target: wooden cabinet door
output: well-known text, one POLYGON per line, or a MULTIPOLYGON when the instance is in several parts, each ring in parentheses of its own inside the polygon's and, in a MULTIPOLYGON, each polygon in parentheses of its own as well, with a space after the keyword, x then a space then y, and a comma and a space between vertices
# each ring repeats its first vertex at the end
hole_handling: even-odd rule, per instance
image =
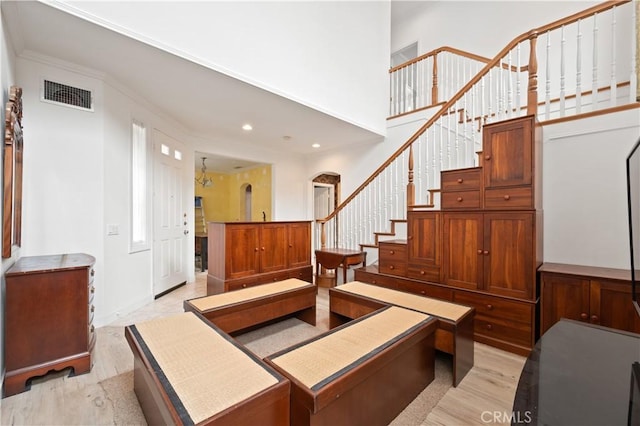
POLYGON ((533 299, 535 283, 533 225, 534 218, 532 213, 493 213, 484 215, 484 242, 483 246, 484 266, 484 288, 493 294, 523 299, 533 299))
POLYGON ((527 185, 532 185, 532 171, 533 165, 532 161, 533 147, 532 133, 533 127, 533 117, 529 116, 484 126, 483 131, 483 171, 485 188, 527 185))
POLYGON ((590 316, 590 322, 604 326, 636 333, 640 333, 640 318, 631 302, 631 286, 627 283, 623 283, 603 280, 599 281, 591 280, 590 316))
POLYGON ((260 243, 259 247, 260 259, 260 266, 261 272, 268 272, 279 271, 287 268, 289 248, 288 247, 288 224, 284 223, 268 223, 260 226, 260 243))
POLYGON ((288 229, 288 255, 289 267, 292 268, 306 266, 311 264, 311 233, 310 224, 305 222, 306 223, 290 223, 288 229))
POLYGON ((588 321, 590 309, 590 291, 589 280, 548 273, 541 273, 541 335, 562 318, 565 318, 582 321, 588 321))
POLYGON ((225 259, 225 278, 228 279, 240 278, 256 274, 260 272, 259 256, 260 242, 259 228, 253 224, 231 224, 226 226, 225 245, 225 250, 226 254, 225 259))
POLYGON ((483 241, 483 215, 470 213, 445 213, 444 217, 443 238, 444 242, 443 253, 443 279, 446 284, 467 289, 478 289, 482 287, 483 267, 482 247, 483 241))
POLYGON ((429 266, 440 266, 440 213, 436 212, 409 212, 408 217, 408 262, 411 264, 419 264, 429 266))

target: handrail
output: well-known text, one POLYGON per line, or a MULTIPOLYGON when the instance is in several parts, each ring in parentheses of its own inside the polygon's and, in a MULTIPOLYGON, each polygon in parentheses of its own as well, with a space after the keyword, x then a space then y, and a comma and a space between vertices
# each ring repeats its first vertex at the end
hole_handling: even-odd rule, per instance
POLYGON ((530 73, 529 82, 528 113, 537 114, 537 65, 535 53, 535 43, 539 34, 555 29, 593 15, 630 2, 632 0, 613 0, 605 2, 569 16, 526 32, 516 37, 510 42, 473 77, 422 126, 399 148, 380 166, 329 215, 325 218, 315 220, 319 223, 323 224, 334 218, 342 210, 397 158, 406 150, 428 129, 440 118, 475 84, 502 60, 514 47, 528 39, 532 44, 530 51, 530 61, 527 69, 530 73))
POLYGON ((396 66, 390 69, 388 73, 392 73, 396 71, 428 58, 436 55, 441 52, 447 52, 478 61, 486 63, 490 61, 491 59, 465 51, 451 47, 447 46, 442 46, 422 55, 396 66))

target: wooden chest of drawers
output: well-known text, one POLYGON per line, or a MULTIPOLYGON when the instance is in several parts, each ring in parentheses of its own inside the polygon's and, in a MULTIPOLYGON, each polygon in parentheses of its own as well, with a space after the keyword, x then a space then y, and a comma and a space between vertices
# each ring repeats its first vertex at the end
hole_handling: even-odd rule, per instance
POLYGON ((379 258, 380 272, 387 274, 401 276, 406 276, 407 272, 407 242, 404 240, 379 241, 379 258))
POLYGON ((22 257, 6 272, 5 361, 4 397, 28 390, 26 383, 29 378, 46 374, 50 371, 72 367, 75 375, 89 372, 92 365, 92 353, 96 339, 93 322, 94 269, 95 257, 85 254, 66 254, 62 255, 22 257))
POLYGON ((482 206, 482 197, 481 190, 482 168, 474 168, 441 171, 441 183, 442 187, 441 202, 443 210, 472 209, 480 209, 482 206))

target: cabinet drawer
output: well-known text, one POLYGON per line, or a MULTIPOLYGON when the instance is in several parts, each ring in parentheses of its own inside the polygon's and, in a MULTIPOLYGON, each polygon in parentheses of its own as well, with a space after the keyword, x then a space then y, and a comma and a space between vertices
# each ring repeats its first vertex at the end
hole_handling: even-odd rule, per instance
POLYGON ((441 202, 443 210, 460 209, 480 209, 480 191, 476 190, 477 191, 467 191, 445 192, 441 193, 441 202))
POLYGON ((383 287, 394 289, 398 289, 398 281, 392 277, 388 276, 380 275, 376 272, 382 272, 378 269, 375 273, 370 273, 362 268, 355 270, 355 280, 360 282, 372 284, 377 285, 383 287))
POLYGON ((533 208, 532 188, 529 186, 524 187, 503 188, 493 189, 485 189, 485 209, 522 209, 533 208))
POLYGON ((415 283, 403 280, 398 282, 398 290, 412 293, 447 301, 452 301, 453 295, 453 291, 450 289, 444 287, 426 284, 419 283, 415 283))
POLYGON ((531 325, 534 305, 485 295, 457 291, 454 295, 454 302, 474 307, 476 310, 476 318, 480 316, 487 318, 499 319, 505 321, 513 321, 531 325))
POLYGON ((406 276, 407 268, 407 245, 403 241, 402 243, 393 241, 395 242, 379 242, 379 269, 380 273, 401 276, 406 276))
POLYGON ((434 266, 413 265, 409 265, 407 269, 407 277, 423 281, 434 282, 440 282, 440 267, 434 266))
POLYGON ((448 191, 455 191, 476 190, 480 190, 481 172, 481 168, 474 168, 470 169, 441 171, 441 188, 443 192, 448 191))
POLYGON ((477 315, 474 319, 474 333, 491 339, 499 340, 526 347, 531 347, 532 343, 532 330, 531 325, 517 322, 512 322, 484 316, 477 315))

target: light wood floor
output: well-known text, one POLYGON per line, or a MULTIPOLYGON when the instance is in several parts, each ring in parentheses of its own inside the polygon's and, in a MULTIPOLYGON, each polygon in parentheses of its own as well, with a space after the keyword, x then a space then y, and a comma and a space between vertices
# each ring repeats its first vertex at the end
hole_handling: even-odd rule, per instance
MULTIPOLYGON (((90 373, 74 377, 66 377, 68 371, 54 373, 33 381, 30 391, 0 400, 0 424, 32 425, 73 424, 82 425, 119 424, 119 410, 132 410, 139 411, 139 407, 119 407, 112 393, 119 391, 109 389, 109 378, 130 373, 133 367, 133 358, 126 344, 113 344, 123 339, 123 326, 183 311, 183 300, 206 295, 206 273, 198 273, 196 282, 188 284, 162 297, 109 325, 98 329, 94 368, 90 373)), ((421 424, 426 425, 474 425, 501 424, 494 414, 508 422, 520 373, 526 359, 476 342, 475 347, 475 366, 457 388, 451 388, 421 424)), ((328 329, 328 290, 320 287, 317 307, 319 328, 328 329)))

